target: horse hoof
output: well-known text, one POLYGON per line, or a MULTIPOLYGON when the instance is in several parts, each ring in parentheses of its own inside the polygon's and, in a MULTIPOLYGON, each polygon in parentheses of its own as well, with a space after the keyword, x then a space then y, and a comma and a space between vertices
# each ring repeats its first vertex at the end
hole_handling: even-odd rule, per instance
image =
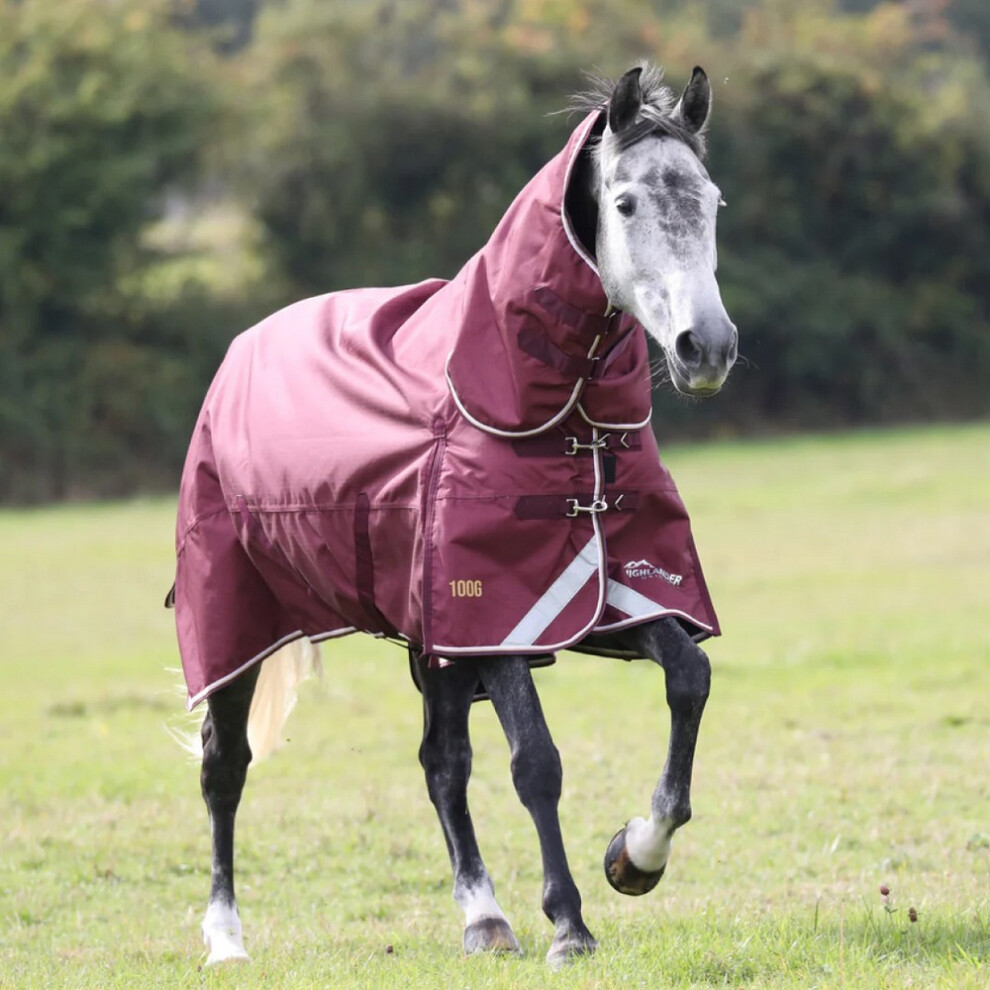
POLYGON ((223 933, 207 936, 205 940, 209 949, 209 954, 205 964, 208 967, 226 963, 245 963, 250 962, 250 958, 243 947, 239 942, 223 933))
POLYGON ((551 968, 558 970, 571 963, 580 957, 593 955, 598 946, 597 940, 588 933, 582 936, 571 935, 559 940, 555 939, 546 956, 546 962, 551 968))
POLYGON ((609 883, 617 891, 625 895, 639 896, 649 892, 656 886, 664 874, 665 866, 656 871, 644 871, 635 866, 629 856, 626 844, 626 828, 622 827, 612 838, 605 853, 604 862, 605 873, 609 883))
POLYGON ((467 955, 484 952, 502 954, 522 955, 522 950, 508 922, 503 918, 483 918, 466 926, 463 938, 464 951, 467 955))

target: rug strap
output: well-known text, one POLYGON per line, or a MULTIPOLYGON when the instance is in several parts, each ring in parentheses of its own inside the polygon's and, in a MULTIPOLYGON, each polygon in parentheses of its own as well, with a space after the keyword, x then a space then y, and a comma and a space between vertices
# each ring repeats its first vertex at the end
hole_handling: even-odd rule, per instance
POLYGON ((370 532, 370 500, 366 492, 357 494, 354 515, 355 582, 359 603, 368 618, 374 622, 374 627, 365 631, 378 632, 388 636, 397 636, 397 631, 385 618, 377 607, 375 597, 374 568, 370 532))
POLYGON ((635 491, 609 490, 597 500, 591 492, 576 493, 569 495, 522 495, 515 501, 514 512, 517 518, 525 520, 565 518, 573 518, 582 513, 596 514, 608 511, 633 511, 637 508, 639 496, 635 491))

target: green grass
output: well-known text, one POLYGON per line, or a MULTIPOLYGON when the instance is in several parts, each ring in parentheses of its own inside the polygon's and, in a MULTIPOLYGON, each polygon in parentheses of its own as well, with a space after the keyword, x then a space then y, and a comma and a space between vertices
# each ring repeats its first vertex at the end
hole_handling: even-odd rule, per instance
POLYGON ((695 819, 678 837, 667 876, 651 895, 630 900, 612 892, 602 876, 601 857, 610 834, 627 818, 644 812, 663 758, 667 720, 661 674, 653 666, 570 656, 536 675, 566 771, 561 817, 588 924, 602 942, 599 954, 555 975, 543 965, 551 931, 539 908, 540 873, 535 834, 511 787, 504 740, 487 705, 475 710, 472 803, 486 860, 527 956, 523 959, 463 959, 444 846, 416 761, 421 711, 400 651, 357 636, 323 647, 328 680, 305 691, 290 725, 291 744, 251 774, 239 822, 238 890, 251 966, 203 971, 198 928, 209 880, 208 830, 194 766, 177 750, 164 726, 181 721, 171 616, 159 606, 171 580, 171 503, 165 501, 0 512, 0 987, 682 987, 988 987, 990 971, 990 426, 676 448, 666 456, 687 501, 725 635, 710 645, 715 682, 700 741, 694 784, 695 819), (892 914, 880 903, 879 884, 890 886, 892 914))

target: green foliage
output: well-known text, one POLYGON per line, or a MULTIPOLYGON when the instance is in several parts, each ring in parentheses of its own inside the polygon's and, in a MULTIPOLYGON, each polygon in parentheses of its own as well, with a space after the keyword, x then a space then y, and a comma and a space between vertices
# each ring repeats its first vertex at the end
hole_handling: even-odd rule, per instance
POLYGON ((808 9, 788 3, 768 3, 747 14, 729 84, 720 95, 711 136, 712 166, 730 207, 720 220, 720 280, 729 310, 741 328, 743 351, 755 367, 740 369, 724 425, 737 420, 790 426, 980 415, 990 410, 984 385, 990 366, 990 170, 990 86, 979 64, 930 47, 930 23, 915 21, 905 8, 886 5, 863 17, 836 17, 827 3, 808 9))
POLYGON ((218 52, 230 55, 242 49, 251 41, 254 22, 262 0, 176 0, 175 21, 187 29, 206 29, 209 33, 214 46, 218 52))
MULTIPOLYGON (((928 31, 933 38, 944 38, 949 34, 954 34, 953 43, 985 57, 990 56, 990 8, 984 0, 914 0, 908 4, 914 16, 927 26, 928 31)), ((840 0, 840 7, 844 10, 863 13, 872 10, 882 3, 890 3, 892 0, 840 0)))
POLYGON ((948 14, 957 26, 962 36, 966 38, 981 51, 984 57, 990 57, 990 7, 982 0, 952 0, 948 14))
POLYGON ((134 2, 95 5, 87 0, 66 0, 55 5, 29 0, 0 5, 0 210, 0 495, 67 494, 83 474, 119 469, 130 454, 149 453, 169 431, 159 412, 180 373, 181 353, 163 354, 143 337, 145 328, 128 320, 116 288, 119 279, 144 263, 138 239, 155 203, 170 186, 194 178, 200 145, 215 112, 202 90, 203 70, 196 48, 167 28, 165 5, 134 2))

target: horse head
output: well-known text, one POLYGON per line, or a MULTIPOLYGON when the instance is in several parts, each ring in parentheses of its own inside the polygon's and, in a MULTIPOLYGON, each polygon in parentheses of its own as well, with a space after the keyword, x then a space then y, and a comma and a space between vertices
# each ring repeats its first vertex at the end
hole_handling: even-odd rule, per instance
POLYGON ((723 198, 703 165, 703 131, 711 106, 711 89, 705 72, 697 67, 676 105, 656 68, 630 69, 611 90, 604 132, 593 153, 592 194, 597 205, 596 258, 602 284, 611 304, 634 315, 664 351, 672 382, 684 395, 707 396, 719 391, 736 359, 738 334, 723 305, 716 279, 716 215, 723 198))

